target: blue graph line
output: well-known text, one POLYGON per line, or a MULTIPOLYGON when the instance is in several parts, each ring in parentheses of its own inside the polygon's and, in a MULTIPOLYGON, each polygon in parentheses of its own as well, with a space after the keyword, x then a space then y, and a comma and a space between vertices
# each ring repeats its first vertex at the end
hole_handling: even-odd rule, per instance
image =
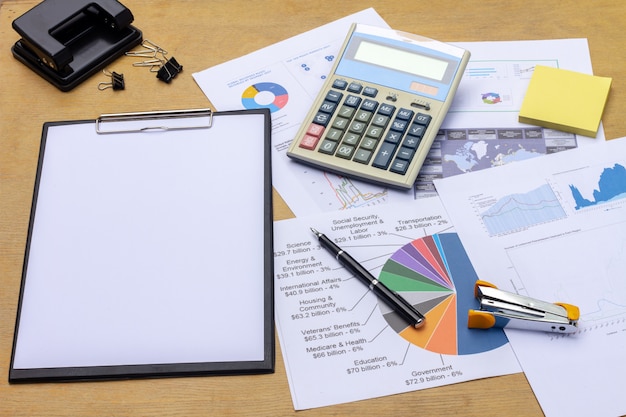
POLYGON ((557 198, 548 184, 542 186, 525 194, 515 194, 507 196, 499 200, 487 210, 481 214, 482 221, 492 236, 509 233, 543 223, 563 218, 566 215, 557 198))

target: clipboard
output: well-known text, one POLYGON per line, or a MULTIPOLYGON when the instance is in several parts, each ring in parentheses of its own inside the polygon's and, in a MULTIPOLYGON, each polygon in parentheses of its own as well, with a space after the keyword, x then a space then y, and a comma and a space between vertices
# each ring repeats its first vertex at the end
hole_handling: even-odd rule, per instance
POLYGON ((105 115, 96 120, 44 123, 26 248, 9 375, 10 383, 274 372, 275 353, 274 321, 271 162, 271 122, 269 109, 222 112, 201 109, 185 111, 105 115))

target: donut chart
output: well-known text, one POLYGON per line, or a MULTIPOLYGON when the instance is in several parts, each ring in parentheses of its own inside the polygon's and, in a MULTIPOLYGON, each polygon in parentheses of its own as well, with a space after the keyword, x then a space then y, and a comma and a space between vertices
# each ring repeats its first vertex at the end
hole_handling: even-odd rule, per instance
POLYGON ((502 100, 499 94, 492 92, 488 92, 490 93, 486 93, 482 94, 482 101, 486 104, 496 104, 502 102, 502 100))
POLYGON ((243 91, 241 99, 243 106, 247 109, 252 109, 269 108, 272 113, 273 113, 283 108, 287 103, 289 98, 287 90, 279 84, 268 82, 262 82, 249 86, 243 91))
POLYGON ((424 325, 418 329, 409 326, 398 315, 385 305, 379 304, 383 316, 391 328, 407 341, 419 347, 439 354, 460 355, 479 353, 491 350, 506 344, 508 341, 502 329, 494 328, 486 330, 478 329, 468 329, 467 322, 468 310, 480 308, 474 296, 474 284, 478 278, 457 234, 453 233, 442 233, 417 239, 405 245, 394 253, 383 266, 379 278, 386 286, 400 294, 423 314, 426 318, 424 325))

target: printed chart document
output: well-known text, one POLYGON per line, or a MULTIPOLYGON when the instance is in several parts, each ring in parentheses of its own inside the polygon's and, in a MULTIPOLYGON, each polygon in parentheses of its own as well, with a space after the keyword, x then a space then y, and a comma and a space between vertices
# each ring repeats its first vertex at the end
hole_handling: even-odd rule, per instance
POLYGON ((412 191, 397 191, 311 168, 293 161, 286 156, 286 151, 329 72, 352 22, 389 27, 372 8, 363 11, 239 58, 194 74, 195 81, 218 110, 269 107, 272 112, 273 185, 297 216, 398 202, 405 202, 436 194, 432 179, 461 174, 602 141, 604 137, 602 127, 596 139, 518 123, 517 118, 525 92, 535 65, 539 64, 592 74, 588 45, 586 39, 498 42, 469 42, 456 44, 471 51, 472 55, 452 106, 412 191))
POLYGON ((343 212, 328 212, 317 215, 275 222, 274 249, 276 322, 294 405, 299 410, 359 400, 444 385, 480 378, 519 372, 520 368, 502 329, 479 330, 467 328, 467 310, 479 307, 472 291, 477 277, 463 247, 438 198, 433 197, 406 204, 397 204, 392 211, 386 206, 367 207, 343 212), (391 289, 399 293, 427 318, 420 329, 410 327, 360 281, 348 271, 326 250, 321 247, 311 227, 325 234, 391 289))
POLYGON ((626 414, 622 379, 626 371, 626 279, 626 138, 606 141, 603 145, 577 149, 502 167, 436 181, 437 190, 480 277, 496 284, 499 288, 551 302, 563 302, 577 305, 580 309, 579 331, 567 336, 539 332, 507 330, 507 335, 546 416, 612 416, 626 414))

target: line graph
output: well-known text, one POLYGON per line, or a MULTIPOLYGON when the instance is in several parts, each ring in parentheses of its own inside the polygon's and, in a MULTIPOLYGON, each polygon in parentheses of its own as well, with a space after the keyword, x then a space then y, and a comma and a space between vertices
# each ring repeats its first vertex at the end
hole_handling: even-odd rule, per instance
POLYGON ((379 189, 356 182, 346 177, 325 172, 324 177, 329 190, 333 190, 338 206, 340 210, 379 204, 386 201, 387 190, 383 188, 379 189), (368 188, 371 190, 363 190, 368 188))
POLYGON ((298 204, 301 209, 294 209, 294 213, 306 210, 317 212, 340 211, 356 208, 373 206, 385 204, 389 201, 389 190, 381 185, 367 183, 336 174, 315 169, 305 165, 297 164, 290 173, 292 184, 292 188, 297 189, 303 198, 298 204))
POLYGON ((536 225, 564 218, 566 214, 549 184, 545 184, 526 193, 510 194, 500 198, 480 196, 471 200, 490 236, 506 234, 529 228, 536 225))

